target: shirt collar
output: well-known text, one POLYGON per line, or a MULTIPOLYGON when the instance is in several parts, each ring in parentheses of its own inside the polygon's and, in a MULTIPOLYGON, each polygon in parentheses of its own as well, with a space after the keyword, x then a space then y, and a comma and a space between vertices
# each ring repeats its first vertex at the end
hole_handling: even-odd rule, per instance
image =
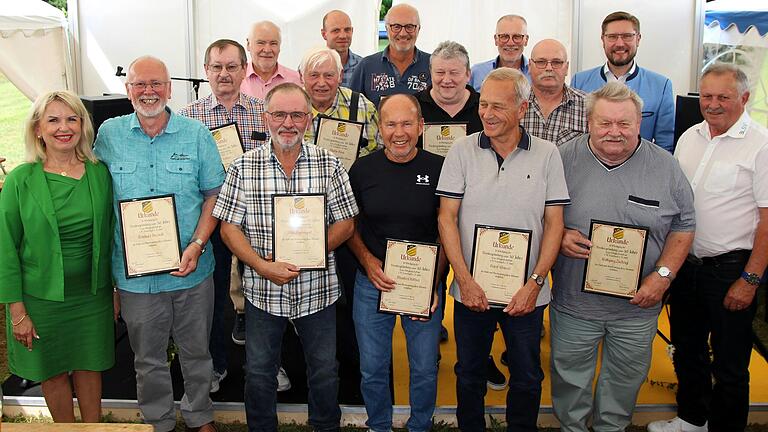
MULTIPOLYGON (((411 64, 414 64, 418 62, 421 56, 421 52, 418 48, 414 46, 414 56, 412 61, 411 64)), ((390 62, 388 55, 388 53, 389 45, 384 49, 382 51, 382 61, 387 60, 385 61, 390 62)))
MULTIPOLYGON (((531 142, 530 137, 526 130, 521 126, 519 126, 521 131, 521 137, 518 143, 517 148, 524 149, 522 150, 530 151, 531 146, 531 142)), ((492 149, 490 138, 485 135, 484 132, 480 132, 479 141, 479 147, 483 149, 492 149)))
MULTIPOLYGON (((751 124, 752 120, 745 109, 739 118, 725 133, 719 136, 726 136, 732 138, 739 139, 744 138, 751 124)), ((710 129, 706 120, 699 124, 698 129, 699 134, 701 135, 709 141, 714 137, 710 137, 710 129)))
MULTIPOLYGON (((529 59, 524 56, 526 55, 522 55, 521 58, 521 64, 520 71, 525 74, 527 75, 528 74, 529 66, 529 59)), ((501 62, 500 56, 498 56, 493 60, 492 65, 492 69, 497 69, 499 66, 501 62)))
MULTIPOLYGON (((204 99, 204 108, 206 111, 210 111, 223 104, 221 104, 212 92, 209 96, 204 99)), ((239 105, 245 108, 244 94, 240 91, 238 95, 238 99, 235 103, 235 106, 239 105)))
MULTIPOLYGON (((619 77, 614 77, 620 81, 624 78, 624 82, 629 81, 635 78, 639 72, 639 68, 638 68, 636 63, 633 59, 633 63, 630 69, 623 75, 619 77)), ((614 76, 610 70, 607 62, 606 62, 600 72, 602 77, 606 82, 608 81, 607 77, 611 76, 612 77, 614 76)))
MULTIPOLYGON (((167 105, 164 110, 169 114, 169 118, 167 124, 163 130, 158 136, 164 133, 174 133, 178 132, 179 128, 178 124, 177 115, 167 105)), ((144 133, 136 112, 131 115, 129 122, 129 127, 132 129, 137 129, 144 133)))
MULTIPOLYGON (((277 76, 285 77, 285 72, 287 68, 278 63, 277 62, 277 67, 274 74, 266 81, 269 81, 273 79, 277 76)), ((253 63, 249 61, 246 70, 246 77, 250 77, 254 75, 260 79, 262 78, 255 72, 253 67, 253 63)))

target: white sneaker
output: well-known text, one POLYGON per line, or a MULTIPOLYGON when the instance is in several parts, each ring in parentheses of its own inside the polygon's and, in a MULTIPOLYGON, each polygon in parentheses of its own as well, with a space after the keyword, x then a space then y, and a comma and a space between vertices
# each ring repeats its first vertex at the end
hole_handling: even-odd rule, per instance
POLYGON ((227 376, 227 372, 226 370, 222 373, 221 374, 217 372, 214 369, 212 377, 210 393, 214 393, 220 390, 220 382, 227 376))
POLYGON ((650 432, 708 432, 708 427, 706 422, 703 426, 697 426, 687 422, 676 416, 675 418, 668 420, 655 421, 648 424, 646 429, 650 432))
POLYGON ((277 375, 278 386, 276 391, 281 392, 286 391, 291 388, 291 384, 290 380, 285 371, 281 366, 277 375))

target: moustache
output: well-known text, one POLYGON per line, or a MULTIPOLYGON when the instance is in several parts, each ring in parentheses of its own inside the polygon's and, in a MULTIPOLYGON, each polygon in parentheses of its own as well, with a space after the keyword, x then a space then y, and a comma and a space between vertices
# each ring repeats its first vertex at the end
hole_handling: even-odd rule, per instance
POLYGON ((725 111, 722 107, 721 108, 711 109, 709 108, 705 109, 705 113, 708 114, 716 115, 719 114, 723 114, 725 111))
POLYGON ((601 137, 598 141, 601 143, 608 142, 617 142, 623 144, 621 145, 628 143, 627 139, 622 136, 607 136, 602 138, 601 137))

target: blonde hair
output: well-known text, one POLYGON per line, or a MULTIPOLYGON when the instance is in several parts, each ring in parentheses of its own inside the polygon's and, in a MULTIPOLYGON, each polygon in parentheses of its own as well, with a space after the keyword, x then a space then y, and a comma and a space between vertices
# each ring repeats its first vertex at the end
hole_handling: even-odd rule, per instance
POLYGON ((26 160, 30 162, 45 162, 47 158, 45 144, 42 138, 37 135, 36 130, 48 106, 55 101, 62 102, 74 111, 81 121, 81 134, 79 142, 75 145, 75 152, 79 160, 83 161, 88 160, 95 163, 97 160, 92 150, 94 135, 94 131, 90 117, 85 107, 78 96, 68 91, 53 91, 41 95, 36 99, 25 122, 24 137, 26 160))

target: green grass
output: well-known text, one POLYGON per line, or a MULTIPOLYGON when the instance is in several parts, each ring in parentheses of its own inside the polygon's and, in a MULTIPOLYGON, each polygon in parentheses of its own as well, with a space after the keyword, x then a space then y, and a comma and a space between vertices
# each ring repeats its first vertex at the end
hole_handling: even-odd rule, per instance
POLYGON ((23 162, 24 157, 23 138, 23 124, 31 105, 31 101, 24 96, 6 77, 0 74, 0 157, 4 157, 8 160, 4 163, 5 168, 9 171, 14 167, 23 162))

